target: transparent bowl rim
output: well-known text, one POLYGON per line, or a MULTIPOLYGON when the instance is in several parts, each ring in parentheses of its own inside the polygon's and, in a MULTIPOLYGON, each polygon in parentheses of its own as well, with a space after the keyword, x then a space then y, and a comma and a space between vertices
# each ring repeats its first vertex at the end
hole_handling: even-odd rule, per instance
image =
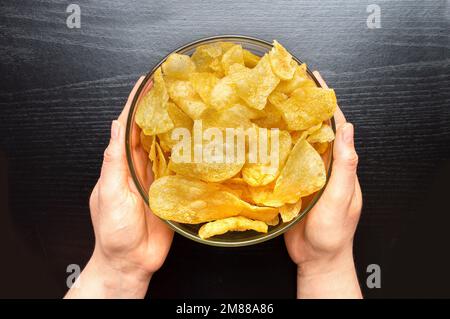
MULTIPOLYGON (((170 54, 175 53, 204 44, 221 40, 226 41, 250 41, 257 45, 263 45, 267 47, 273 47, 270 42, 250 36, 240 35, 217 35, 198 39, 179 47, 168 54, 148 72, 138 88, 133 98, 127 119, 125 144, 127 161, 133 181, 146 205, 149 206, 148 195, 146 190, 141 187, 140 180, 134 167, 130 142, 132 130, 134 113, 140 94, 153 75, 156 69, 160 67, 170 54)), ((328 151, 329 157, 327 170, 326 183, 322 189, 317 192, 309 203, 306 209, 294 219, 276 230, 264 236, 252 239, 243 239, 230 242, 214 240, 214 237, 207 239, 203 239, 186 231, 173 222, 168 220, 161 219, 173 230, 183 236, 196 242, 212 246, 225 247, 239 247, 257 244, 274 238, 284 233, 304 218, 308 212, 312 209, 320 198, 328 182, 331 173, 333 158, 333 149, 334 143, 332 142, 328 151)), ((318 87, 322 87, 318 80, 310 69, 307 66, 307 73, 314 81, 318 87)), ((336 132, 334 116, 330 120, 333 131, 336 132)), ((291 56, 300 64, 304 63, 294 55, 291 56)))

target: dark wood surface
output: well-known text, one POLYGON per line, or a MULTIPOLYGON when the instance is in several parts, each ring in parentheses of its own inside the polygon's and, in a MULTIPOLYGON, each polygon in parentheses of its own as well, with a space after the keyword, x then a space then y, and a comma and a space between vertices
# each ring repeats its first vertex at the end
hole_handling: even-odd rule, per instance
MULTIPOLYGON (((99 174, 103 151, 107 143, 110 123, 119 114, 135 81, 172 50, 183 44, 202 37, 221 34, 243 34, 270 40, 277 39, 313 69, 319 70, 331 87, 335 88, 341 108, 356 128, 356 143, 360 159, 359 174, 364 196, 364 208, 355 241, 355 256, 362 287, 367 297, 450 296, 448 244, 449 210, 445 204, 449 197, 448 185, 450 152, 450 53, 450 6, 448 1, 375 1, 381 7, 381 29, 369 29, 366 24, 368 1, 255 1, 77 1, 81 8, 81 29, 70 29, 65 25, 67 1, 8 1, 0 3, 0 143, 2 166, 2 237, 2 295, 60 297, 65 293, 66 265, 73 263, 82 265, 89 259, 94 239, 89 216, 88 198, 99 174), (365 284, 367 264, 378 263, 382 270, 382 289, 368 289, 365 284)), ((262 297, 291 298, 295 296, 295 268, 286 252, 282 237, 259 245, 235 249, 207 247, 184 239, 177 235, 165 265, 154 277, 150 286, 150 294, 155 297, 262 297)))

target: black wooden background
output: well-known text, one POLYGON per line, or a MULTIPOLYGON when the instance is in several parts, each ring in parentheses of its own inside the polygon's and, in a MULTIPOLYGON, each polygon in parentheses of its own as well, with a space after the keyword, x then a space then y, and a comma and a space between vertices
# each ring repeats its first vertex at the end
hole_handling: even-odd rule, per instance
MULTIPOLYGON (((277 39, 312 68, 320 71, 331 87, 335 88, 341 108, 356 128, 356 143, 360 158, 359 174, 364 196, 364 207, 355 242, 355 254, 359 277, 366 297, 450 297, 449 251, 450 211, 445 203, 449 200, 450 156, 450 68, 450 5, 448 1, 349 1, 283 1, 279 0, 195 1, 44 0, 40 1, 7 0, 0 3, 0 132, 1 140, 0 295, 12 297, 62 297, 66 289, 66 266, 73 263, 84 265, 91 254, 94 239, 89 216, 88 198, 99 174, 103 151, 108 141, 110 122, 119 114, 135 81, 174 48, 201 37, 222 34, 243 34, 270 40, 277 39), (382 288, 369 290, 366 285, 366 267, 373 263, 381 265, 382 288), (81 29, 68 29, 66 8, 72 2, 81 6, 81 29), (381 29, 369 29, 366 23, 368 5, 374 3, 381 7, 381 29)), ((150 296, 157 297, 257 297, 293 298, 295 294, 295 268, 287 254, 282 237, 256 246, 233 249, 208 247, 187 240, 177 235, 165 264, 150 283, 150 296)))

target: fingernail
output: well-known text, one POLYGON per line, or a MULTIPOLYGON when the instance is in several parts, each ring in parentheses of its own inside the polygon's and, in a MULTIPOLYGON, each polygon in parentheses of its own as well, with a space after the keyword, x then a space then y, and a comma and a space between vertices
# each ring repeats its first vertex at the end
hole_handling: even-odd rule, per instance
POLYGON ((353 144, 353 140, 354 130, 353 125, 350 123, 345 123, 342 127, 342 134, 343 140, 346 144, 351 145, 353 144))
POLYGON ((111 138, 113 139, 117 139, 119 137, 120 131, 120 123, 116 120, 115 119, 112 123, 111 130, 111 138))

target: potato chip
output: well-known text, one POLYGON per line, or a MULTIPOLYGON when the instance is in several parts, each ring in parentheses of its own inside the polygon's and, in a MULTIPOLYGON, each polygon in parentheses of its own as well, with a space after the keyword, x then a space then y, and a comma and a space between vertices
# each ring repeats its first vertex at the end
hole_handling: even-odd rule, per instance
POLYGON ((194 72, 196 73, 191 73, 190 77, 190 81, 194 90, 196 91, 203 101, 208 104, 210 103, 211 93, 213 89, 220 80, 214 74, 206 72, 194 72))
MULTIPOLYGON (((233 158, 233 162, 226 162, 227 147, 234 147, 233 154, 237 154, 236 150, 239 146, 239 143, 229 144, 226 139, 226 135, 222 134, 218 142, 216 135, 210 140, 203 139, 203 135, 199 143, 195 138, 191 139, 190 156, 186 161, 171 160, 168 167, 177 174, 200 179, 207 182, 221 182, 233 177, 240 172, 245 163, 245 158, 233 158), (194 150, 201 149, 201 158, 196 162, 194 150), (213 154, 206 153, 207 148, 211 150, 213 154)), ((244 117, 236 117, 234 120, 227 116, 222 116, 222 113, 230 113, 225 110, 225 112, 220 112, 213 109, 209 109, 204 113, 212 113, 211 117, 203 117, 202 125, 205 130, 210 126, 218 130, 223 125, 224 128, 229 127, 233 127, 234 123, 241 123, 244 117)), ((200 134, 196 133, 195 125, 194 124, 194 134, 200 134)), ((200 133, 203 134, 205 132, 200 129, 200 133)), ((172 151, 172 159, 174 159, 174 155, 172 151)))
POLYGON ((246 118, 250 120, 259 119, 263 118, 267 116, 265 112, 262 110, 258 110, 247 106, 247 105, 237 103, 239 104, 236 104, 230 108, 233 112, 237 113, 246 118))
POLYGON ((320 129, 322 125, 322 122, 321 122, 317 124, 313 126, 312 126, 306 130, 300 131, 290 131, 292 142, 294 145, 301 139, 305 139, 310 135, 320 129))
POLYGON ((275 90, 276 91, 287 94, 291 94, 294 90, 304 86, 310 86, 311 82, 312 82, 313 86, 316 86, 314 82, 308 77, 306 64, 302 63, 304 64, 298 65, 296 67, 295 72, 291 80, 282 80, 278 85, 275 90))
POLYGON ((312 144, 312 145, 320 155, 324 154, 327 150, 328 148, 330 143, 328 142, 325 142, 321 143, 316 143, 312 144))
POLYGON ((251 205, 247 203, 228 191, 223 185, 214 183, 208 183, 192 178, 185 177, 177 175, 170 175, 158 179, 153 182, 150 188, 149 195, 149 200, 151 211, 161 218, 177 222, 191 224, 196 224, 234 216, 242 216, 250 218, 257 216, 259 221, 271 221, 278 213, 277 209, 266 207, 260 207, 251 205))
MULTIPOLYGON (((279 131, 279 147, 275 151, 278 156, 278 165, 274 165, 274 163, 268 162, 263 164, 261 163, 245 163, 242 169, 242 177, 249 185, 254 186, 263 186, 268 184, 275 180, 278 176, 280 172, 286 161, 291 149, 291 137, 288 131, 279 131)), ((270 147, 268 147, 269 159, 272 154, 270 151, 270 147)), ((268 139, 270 144, 270 138, 271 134, 268 134, 268 139)))
POLYGON ((267 224, 261 221, 256 221, 240 216, 232 217, 221 219, 211 222, 204 224, 200 229, 198 234, 200 238, 205 239, 231 231, 240 231, 253 230, 258 232, 267 233, 268 228, 267 224))
POLYGON ((163 176, 169 175, 167 164, 164 154, 162 150, 155 137, 153 137, 153 141, 149 152, 149 158, 152 162, 152 169, 155 180, 163 176))
POLYGON ((176 173, 185 176, 200 179, 207 182, 221 182, 233 177, 240 172, 245 162, 245 158, 233 158, 233 162, 226 162, 226 153, 228 147, 234 147, 233 154, 237 154, 238 142, 233 145, 228 144, 224 136, 222 136, 222 140, 219 143, 219 149, 217 150, 214 148, 217 144, 216 137, 210 141, 204 139, 200 140, 202 144, 196 142, 195 137, 191 139, 191 148, 190 146, 191 156, 185 161, 174 160, 174 155, 172 152, 172 158, 169 164, 169 168, 176 173), (205 150, 209 148, 215 151, 210 157, 205 157, 205 150), (199 160, 195 161, 195 150, 201 149, 201 157, 199 160), (215 159, 219 157, 219 161, 215 159))
POLYGON ((325 185, 326 177, 326 171, 322 159, 315 149, 305 140, 301 138, 293 148, 276 182, 274 189, 274 197, 285 203, 290 203, 297 202, 300 197, 307 196, 319 190, 325 185))
POLYGON ((199 179, 208 182, 221 182, 226 180, 232 177, 238 173, 242 168, 245 162, 227 163, 209 163, 204 161, 199 163, 192 162, 184 163, 177 163, 173 161, 169 161, 169 169, 180 175, 199 179))
POLYGON ((286 204, 280 207, 280 213, 282 220, 284 223, 289 222, 295 218, 296 217, 297 217, 301 210, 302 205, 302 201, 301 198, 294 204, 286 204))
POLYGON ((153 81, 154 81, 152 89, 147 94, 142 97, 137 106, 137 112, 136 110, 135 120, 146 136, 147 135, 153 135, 166 132, 173 128, 173 123, 167 111, 167 103, 169 99, 160 68, 155 71, 153 81))
POLYGON ((333 130, 330 126, 325 124, 326 125, 323 125, 317 130, 313 132, 307 137, 307 141, 310 143, 321 143, 330 142, 334 140, 335 136, 333 130))
POLYGON ((282 207, 285 203, 284 199, 275 197, 273 192, 274 188, 275 182, 273 182, 267 185, 254 187, 248 186, 248 192, 252 202, 256 204, 261 206, 274 207, 282 207))
POLYGON ((201 114, 200 118, 202 121, 203 129, 212 128, 218 128, 222 129, 231 128, 241 128, 246 129, 254 126, 253 125, 249 118, 245 116, 241 113, 242 108, 238 105, 234 106, 224 110, 219 110, 212 108, 208 108, 201 114))
POLYGON ((154 136, 151 136, 145 135, 143 131, 141 131, 140 134, 140 141, 143 148, 147 153, 150 151, 154 138, 154 136))
POLYGON ((227 52, 230 48, 235 47, 233 46, 237 45, 231 42, 219 42, 220 47, 222 48, 222 52, 223 54, 227 52))
POLYGON ((220 79, 213 89, 211 95, 210 103, 215 109, 222 110, 228 108, 239 102, 239 97, 231 77, 227 76, 220 79))
POLYGON ((192 56, 192 60, 196 66, 196 70, 199 72, 214 72, 214 63, 220 63, 220 58, 223 52, 222 45, 219 43, 214 43, 198 46, 192 56), (213 68, 210 67, 213 65, 213 68))
POLYGON ((268 55, 266 54, 253 69, 243 67, 235 68, 236 64, 231 67, 229 72, 232 80, 236 88, 237 93, 249 106, 259 110, 262 110, 265 106, 269 95, 275 88, 278 84, 280 80, 273 72, 270 64, 268 55))
POLYGON ((263 111, 265 116, 264 117, 253 120, 253 123, 257 124, 259 127, 266 128, 277 128, 285 130, 287 129, 287 125, 284 120, 280 111, 269 102, 268 102, 266 106, 262 111, 263 111))
POLYGON ((189 75, 194 72, 196 67, 194 63, 188 55, 184 55, 175 53, 172 53, 161 66, 163 72, 165 76, 171 77, 176 79, 185 80, 189 79, 189 75))
POLYGON ((243 50, 241 45, 234 45, 234 46, 228 49, 223 55, 221 59, 222 68, 225 74, 228 74, 230 66, 234 64, 239 64, 244 66, 244 63, 243 50))
POLYGON ((298 64, 292 59, 292 55, 282 46, 274 39, 273 47, 269 53, 270 63, 273 71, 280 79, 285 80, 291 80, 298 64))
MULTIPOLYGON (((242 178, 238 177, 233 177, 223 182, 222 184, 232 190, 233 190, 238 193, 240 198, 248 203, 253 204, 255 204, 248 188, 248 185, 242 178)), ((257 217, 253 219, 258 219, 257 217)))
POLYGON ((289 97, 289 96, 285 94, 278 91, 274 91, 269 95, 268 99, 270 103, 276 106, 278 106, 285 102, 289 97))
POLYGON ((269 226, 275 226, 279 224, 279 219, 278 215, 276 216, 275 216, 273 220, 267 222, 265 223, 269 226))
POLYGON ((252 68, 256 66, 260 59, 260 57, 245 49, 243 49, 243 57, 245 66, 249 68, 252 68))
POLYGON ((203 111, 208 107, 201 99, 199 95, 195 91, 191 82, 187 81, 178 81, 178 80, 170 83, 168 87, 168 93, 171 99, 176 103, 178 107, 192 119, 198 119, 203 111))
POLYGON ((314 87, 308 87, 295 90, 287 100, 280 104, 274 106, 278 108, 284 119, 287 124, 289 130, 305 130, 312 126, 313 126, 331 118, 336 108, 336 98, 333 90, 314 87))
MULTIPOLYGON (((190 130, 192 129, 193 123, 192 119, 188 116, 179 108, 173 103, 169 101, 167 105, 168 112, 171 119, 174 124, 174 128, 182 128, 180 127, 186 128, 190 130)), ((161 146, 164 151, 169 152, 172 148, 178 141, 172 139, 172 135, 173 129, 165 133, 158 134, 161 146)))

